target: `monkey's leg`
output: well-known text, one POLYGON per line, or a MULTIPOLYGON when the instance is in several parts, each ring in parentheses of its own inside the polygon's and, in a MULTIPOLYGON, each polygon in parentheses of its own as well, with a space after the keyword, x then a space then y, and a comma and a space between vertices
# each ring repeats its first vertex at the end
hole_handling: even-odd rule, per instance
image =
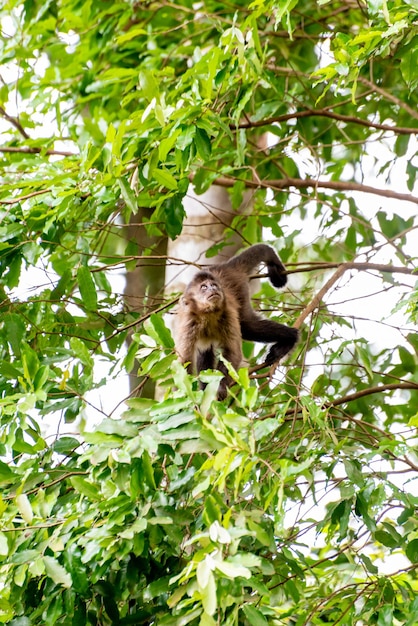
POLYGON ((277 362, 293 349, 298 339, 299 333, 297 329, 270 320, 259 318, 253 318, 241 321, 241 330, 243 339, 265 343, 273 343, 265 360, 266 365, 271 365, 277 362))
MULTIPOLYGON (((222 350, 223 357, 237 370, 240 366, 242 361, 242 356, 241 336, 229 347, 222 350)), ((225 399, 227 395, 227 388, 233 385, 234 381, 228 373, 225 363, 219 362, 217 368, 220 372, 224 373, 224 377, 220 383, 218 393, 218 399, 221 400, 225 399)))
POLYGON ((203 370, 208 369, 215 369, 215 355, 214 351, 212 347, 204 351, 198 350, 196 362, 196 368, 198 373, 203 370))
POLYGON ((222 400, 226 398, 227 394, 227 388, 233 384, 233 380, 228 373, 225 364, 220 362, 217 367, 218 370, 224 374, 224 376, 221 381, 219 385, 218 394, 217 393, 218 400, 222 400))
MULTIPOLYGON (((227 387, 233 382, 229 375, 228 375, 226 366, 223 363, 215 364, 215 354, 212 346, 210 349, 203 351, 199 351, 197 357, 197 372, 207 369, 216 369, 224 374, 224 376, 220 382, 218 392, 217 394, 218 400, 222 400, 226 398, 227 394, 227 387)), ((200 383, 201 389, 204 389, 206 385, 202 383, 200 383)), ((229 361, 228 355, 224 355, 229 361)))

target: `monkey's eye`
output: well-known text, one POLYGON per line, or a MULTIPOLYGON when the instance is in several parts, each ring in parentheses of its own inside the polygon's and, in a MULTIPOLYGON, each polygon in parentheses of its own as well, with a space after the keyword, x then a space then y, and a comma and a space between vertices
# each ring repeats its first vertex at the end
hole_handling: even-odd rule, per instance
POLYGON ((201 286, 201 290, 203 291, 206 291, 208 287, 206 284, 202 284, 201 286))

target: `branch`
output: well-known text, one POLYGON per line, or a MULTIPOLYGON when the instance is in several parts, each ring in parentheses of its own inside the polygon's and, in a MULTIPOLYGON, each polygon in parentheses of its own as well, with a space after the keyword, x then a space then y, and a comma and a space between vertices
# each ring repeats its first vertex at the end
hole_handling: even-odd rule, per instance
MULTIPOLYGON (((384 124, 376 123, 353 116, 349 116, 335 113, 327 109, 321 109, 317 110, 307 109, 307 110, 290 113, 279 116, 257 121, 247 121, 239 123, 238 128, 249 128, 260 127, 277 123, 285 122, 291 119, 298 119, 315 116, 328 118, 347 123, 352 123, 370 128, 391 132, 402 135, 411 135, 418 134, 418 128, 400 127, 384 124)), ((236 125, 231 127, 235 129, 236 125)))
POLYGON ((374 91, 381 94, 385 98, 390 101, 394 103, 401 108, 402 108, 413 118, 418 120, 418 112, 414 109, 398 98, 364 77, 359 76, 357 81, 363 84, 370 88, 374 91))
POLYGON ((69 157, 74 156, 78 156, 78 154, 73 152, 65 151, 50 149, 45 150, 39 147, 0 147, 0 153, 11 153, 34 154, 38 154, 42 153, 48 155, 68 156, 69 157))
POLYGON ((164 303, 160 306, 151 310, 150 312, 145 314, 139 318, 134 321, 127 324, 122 327, 117 329, 108 336, 104 338, 101 342, 107 342, 118 335, 120 333, 129 330, 129 329, 141 324, 149 318, 153 314, 158 313, 170 307, 174 304, 179 301, 180 297, 179 295, 168 302, 164 303))
POLYGON ((366 396, 391 390, 403 389, 414 390, 418 391, 418 383, 408 382, 403 383, 390 383, 369 388, 361 390, 352 394, 349 394, 345 396, 329 402, 324 403, 324 406, 328 408, 333 407, 353 401, 366 396))
POLYGON ((343 274, 346 269, 344 265, 340 265, 336 271, 317 293, 312 300, 305 308, 299 316, 296 321, 294 325, 295 328, 300 328, 302 324, 309 314, 313 312, 317 308, 318 308, 323 298, 327 292, 343 274))
POLYGON ((29 135, 27 133, 17 118, 11 116, 7 114, 4 108, 0 106, 0 115, 3 117, 13 125, 25 139, 30 139, 29 135))
POLYGON ((31 198, 33 197, 51 192, 51 189, 42 189, 44 190, 40 190, 32 192, 23 196, 19 196, 10 200, 0 200, 0 205, 12 205, 31 198))
MULTIPOLYGON (((411 268, 407 268, 380 264, 347 262, 340 264, 313 264, 315 269, 337 268, 334 273, 313 298, 309 304, 304 309, 295 322, 294 327, 300 328, 302 324, 309 314, 319 307, 321 302, 325 295, 329 290, 345 272, 345 271, 350 269, 361 270, 374 270, 388 273, 402 273, 412 275, 418 270, 411 268)), ((304 271, 302 268, 297 271, 304 271)))
MULTIPOLYGON (((230 188, 238 181, 244 183, 247 188, 256 189, 261 187, 281 190, 293 187, 299 189, 303 189, 311 187, 315 189, 319 188, 330 189, 338 191, 356 191, 413 203, 418 205, 418 197, 408 194, 396 192, 388 189, 382 189, 353 182, 331 181, 326 181, 310 179, 285 178, 276 180, 269 180, 259 181, 242 179, 224 175, 219 177, 212 182, 223 187, 230 188)), ((189 176, 193 180, 193 173, 189 176)))
POLYGON ((365 271, 369 270, 374 271, 378 271, 384 273, 399 273, 411 275, 417 274, 418 268, 412 268, 364 262, 347 262, 343 263, 314 262, 310 263, 300 263, 296 264, 288 263, 286 264, 287 268, 297 266, 297 269, 291 270, 286 272, 290 274, 308 271, 313 271, 331 269, 340 267, 342 264, 347 269, 351 269, 361 271, 365 271))

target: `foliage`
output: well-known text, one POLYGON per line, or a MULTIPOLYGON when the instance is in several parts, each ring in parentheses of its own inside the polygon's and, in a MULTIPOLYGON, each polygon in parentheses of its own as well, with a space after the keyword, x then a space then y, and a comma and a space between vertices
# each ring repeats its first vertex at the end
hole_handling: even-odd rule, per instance
POLYGON ((418 622, 417 581, 418 546, 416 481, 417 373, 418 336, 410 322, 416 322, 416 292, 410 293, 416 258, 417 104, 418 10, 414 0, 375 1, 370 3, 258 0, 228 4, 216 2, 46 1, 7 0, 1 4, 1 58, 0 317, 0 622, 20 626, 35 624, 282 625, 339 624, 414 625, 418 622), (123 298, 113 286, 113 275, 153 254, 125 239, 124 223, 142 206, 154 211, 146 227, 151 236, 176 238, 182 230, 185 198, 191 181, 199 193, 216 183, 229 189, 235 209, 247 190, 254 194, 251 212, 236 216, 224 239, 239 232, 244 245, 266 239, 276 246, 291 272, 292 291, 279 302, 277 292, 264 283, 258 299, 265 312, 283 310, 279 319, 301 326, 302 340, 286 368, 269 381, 266 372, 250 376, 247 367, 234 374, 237 384, 224 404, 215 401, 218 373, 203 373, 204 392, 175 359, 172 339, 159 314, 141 316, 123 308, 123 298), (110 379, 132 368, 139 356, 141 374, 159 382, 164 400, 130 399, 122 418, 116 419, 105 390, 110 379), (89 413, 92 389, 101 397, 104 420, 93 429, 89 413), (367 297, 369 325, 365 327, 355 307, 358 299, 367 297), (386 299, 399 301, 397 322, 388 318, 386 299), (121 349, 131 328, 135 330, 130 350, 121 358, 121 349), (359 274, 375 277, 362 294, 359 274))

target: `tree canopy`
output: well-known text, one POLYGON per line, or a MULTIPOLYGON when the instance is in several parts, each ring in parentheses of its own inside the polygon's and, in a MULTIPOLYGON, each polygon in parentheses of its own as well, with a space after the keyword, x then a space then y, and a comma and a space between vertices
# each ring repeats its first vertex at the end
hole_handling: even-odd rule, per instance
MULTIPOLYGON (((95 625, 153 624, 164 626, 363 624, 414 626, 418 621, 417 439, 418 411, 418 294, 414 277, 417 257, 418 7, 416 0, 309 0, 199 1, 4 0, 0 8, 0 104, 1 160, 0 216, 0 622, 14 626, 38 624, 95 625), (150 262, 181 263, 127 237, 125 225, 145 207, 150 218, 138 224, 149 241, 180 237, 191 185, 198 195, 216 185, 227 188, 236 216, 206 253, 212 257, 235 236, 246 246, 263 240, 274 246, 288 267, 290 290, 280 294, 264 281, 255 301, 265 314, 301 328, 301 341, 289 360, 274 373, 247 366, 231 374, 237 383, 224 403, 216 400, 219 372, 204 372, 204 392, 179 363, 162 313, 170 311, 178 294, 166 293, 158 310, 130 311, 112 277, 150 262), (110 398, 105 387, 139 365, 139 374, 158 383, 162 399, 128 398, 121 416, 114 409, 124 398, 110 398), (100 403, 101 424, 90 423, 91 402, 100 403), (246 193, 252 198, 245 212, 238 210, 246 193), (133 331, 128 352, 121 350, 133 331)), ((243 351, 251 366, 263 359, 247 342, 243 351)))

